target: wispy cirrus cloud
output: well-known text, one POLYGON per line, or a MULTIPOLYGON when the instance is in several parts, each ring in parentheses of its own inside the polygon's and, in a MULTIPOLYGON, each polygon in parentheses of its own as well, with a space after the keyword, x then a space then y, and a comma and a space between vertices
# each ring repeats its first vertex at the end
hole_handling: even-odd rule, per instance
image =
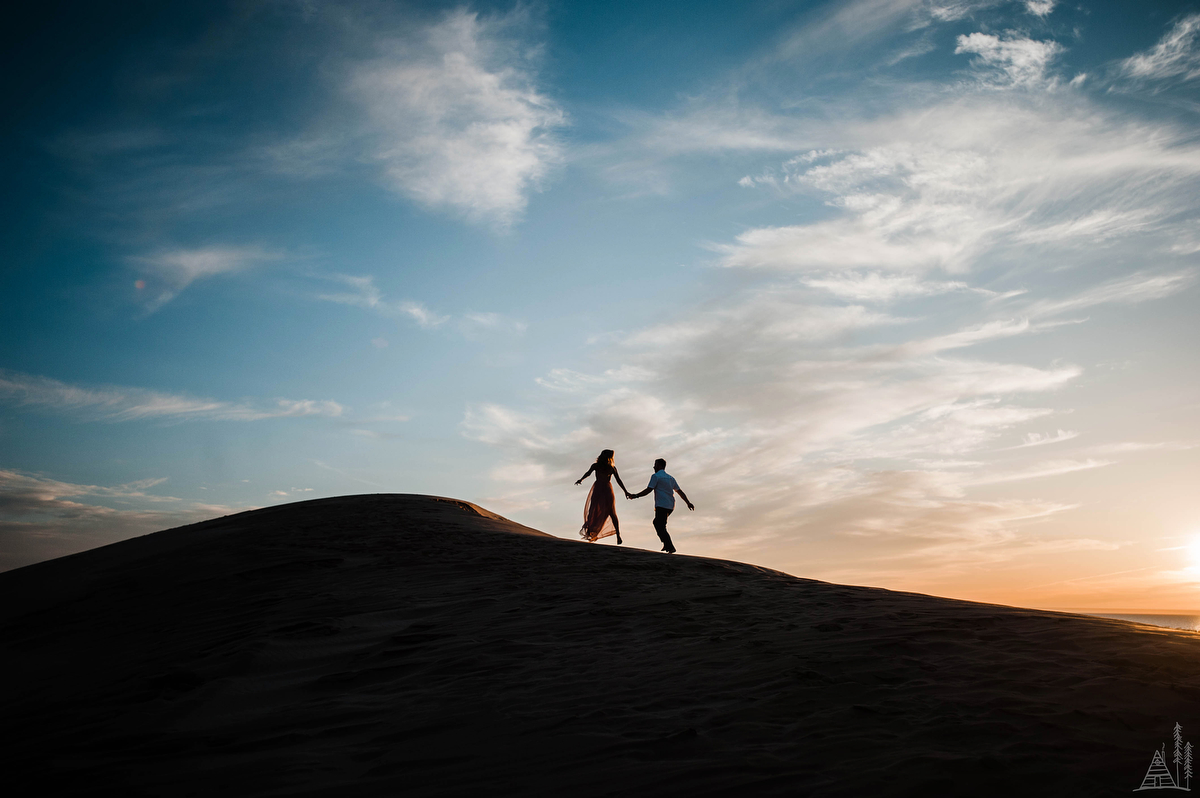
POLYGON ((1087 450, 1089 454, 1095 454, 1111 456, 1121 454, 1161 451, 1184 451, 1200 447, 1200 442, 1188 440, 1175 441, 1144 442, 1134 441, 1127 441, 1104 444, 1091 447, 1087 450))
POLYGON ((161 308, 194 282, 218 275, 235 273, 266 262, 280 260, 281 254, 256 246, 243 247, 211 246, 191 249, 172 249, 130 258, 129 263, 144 276, 138 283, 139 292, 145 292, 145 308, 150 314, 161 308))
MULTIPOLYGON (((1032 246, 1051 247, 1070 260, 1101 245, 1111 248, 1150 235, 1164 254, 1188 251, 1192 226, 1187 220, 1198 210, 1193 189, 1200 176, 1200 150, 1184 130, 1161 125, 1150 126, 1087 109, 1053 108, 1033 98, 993 98, 977 96, 870 123, 850 122, 847 138, 863 141, 859 150, 817 149, 785 161, 780 168, 756 178, 743 178, 743 185, 757 186, 768 179, 775 189, 822 198, 835 211, 827 218, 803 224, 753 227, 738 235, 734 242, 713 245, 725 266, 793 271, 863 271, 885 274, 943 272, 962 274, 1007 251, 1018 258, 1032 246)), ((905 293, 918 293, 914 283, 907 284, 905 293)))
POLYGON ((115 422, 142 420, 174 420, 252 421, 276 418, 301 417, 336 417, 342 415, 343 407, 335 401, 278 399, 259 403, 222 401, 127 387, 81 387, 45 377, 0 370, 0 401, 18 407, 75 415, 82 418, 115 422))
POLYGON ((1112 465, 1116 461, 1091 458, 1084 460, 1064 459, 1039 462, 1014 471, 980 475, 972 484, 984 485, 1034 479, 1040 479, 1112 465))
POLYGON ((328 278, 344 285, 348 290, 337 293, 323 294, 316 295, 319 300, 365 308, 386 316, 407 317, 423 328, 428 329, 439 327, 451 318, 434 312, 422 304, 411 300, 389 301, 385 299, 383 293, 375 284, 373 276, 359 276, 340 274, 333 274, 328 278))
POLYGON ((996 6, 1006 0, 934 0, 928 4, 924 10, 925 19, 940 22, 953 22, 967 18, 996 6))
POLYGON ((457 210, 472 219, 507 227, 523 212, 529 195, 563 157, 556 131, 567 123, 563 109, 537 88, 537 48, 524 41, 531 20, 520 7, 508 15, 486 17, 460 8, 412 37, 380 37, 377 57, 354 66, 346 90, 364 111, 368 126, 361 134, 369 143, 369 157, 378 164, 389 186, 427 206, 457 210))
POLYGON ((1078 432, 1059 429, 1055 434, 1047 434, 1035 432, 1026 433, 1023 437, 1023 442, 1014 446, 1006 447, 999 451, 1007 451, 1041 446, 1063 442, 1076 438, 1079 434, 1078 432))
POLYGON ((1102 304, 1134 304, 1164 298, 1190 287, 1195 282, 1195 271, 1185 270, 1163 274, 1139 272, 1094 286, 1067 298, 1039 300, 1030 304, 1026 311, 1032 316, 1045 316, 1080 310, 1102 304))
POLYGON ((1137 81, 1189 81, 1200 77, 1200 14, 1189 14, 1175 22, 1166 35, 1150 50, 1136 54, 1120 62, 1119 69, 1123 75, 1137 81))
POLYGON ((895 275, 876 272, 836 272, 803 279, 805 285, 823 290, 837 297, 851 301, 887 304, 903 298, 925 297, 958 292, 977 292, 989 296, 996 296, 996 292, 971 287, 966 282, 923 280, 914 275, 904 274, 895 275))
POLYGON ((449 324, 468 337, 489 333, 522 334, 527 328, 526 322, 493 312, 478 312, 468 311, 457 316, 438 313, 413 300, 388 300, 371 275, 358 276, 342 274, 330 274, 326 279, 339 283, 348 289, 337 293, 318 294, 317 299, 366 309, 387 317, 408 318, 424 329, 435 329, 449 324))

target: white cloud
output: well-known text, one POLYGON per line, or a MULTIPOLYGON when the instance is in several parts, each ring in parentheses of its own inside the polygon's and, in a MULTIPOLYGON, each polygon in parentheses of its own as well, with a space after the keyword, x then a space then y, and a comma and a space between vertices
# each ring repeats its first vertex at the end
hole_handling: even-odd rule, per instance
MULTIPOLYGON (((922 280, 913 275, 889 275, 876 272, 849 272, 841 274, 832 273, 819 277, 806 278, 802 282, 810 287, 822 289, 837 297, 849 300, 882 304, 904 298, 932 296, 940 294, 975 290, 963 282, 932 281, 922 280)), ((984 292, 990 295, 994 292, 984 292)))
POLYGON ((1052 444, 1070 440, 1078 437, 1078 432, 1059 429, 1055 434, 1046 434, 1034 432, 1026 433, 1023 437, 1023 443, 1003 449, 1000 451, 1008 451, 1052 444))
POLYGON ((499 334, 520 335, 526 331, 528 325, 523 321, 493 312, 469 312, 462 315, 460 326, 464 334, 469 337, 491 337, 499 334))
POLYGON ((1092 211, 1076 218, 1029 228, 1017 234, 1015 240, 1025 243, 1052 243, 1082 240, 1090 244, 1102 243, 1112 239, 1127 236, 1152 229, 1156 220, 1163 216, 1159 208, 1139 208, 1135 210, 1118 210, 1111 207, 1092 211))
MULTIPOLYGON (((342 292, 316 295, 318 299, 367 309, 388 317, 400 317, 410 319, 423 329, 433 329, 441 327, 453 319, 455 328, 467 338, 476 338, 504 333, 520 335, 528 328, 526 322, 493 312, 466 312, 456 317, 435 312, 419 302, 411 300, 390 301, 385 298, 383 293, 375 284, 373 276, 357 276, 333 273, 325 278, 345 285, 350 290, 342 292)), ((387 347, 387 340, 379 338, 371 342, 380 348, 387 347)))
POLYGON ((1177 21, 1170 31, 1152 48, 1122 61, 1120 67, 1125 75, 1136 80, 1160 80, 1177 79, 1185 81, 1200 77, 1200 50, 1197 46, 1200 35, 1200 14, 1191 14, 1177 21))
POLYGON ((1167 274, 1151 274, 1139 272, 1089 288, 1072 297, 1058 300, 1041 300, 1031 304, 1026 311, 1032 316, 1045 316, 1079 310, 1097 305, 1110 303, 1131 304, 1164 298, 1187 288, 1195 281, 1195 271, 1181 271, 1167 274))
POLYGON ((979 268, 980 262, 1001 257, 1019 260, 1054 249, 1068 264, 1102 244, 1116 248, 1153 234, 1157 248, 1185 255, 1195 240, 1190 218, 1198 209, 1196 185, 1200 172, 1200 149, 1183 129, 1139 123, 1067 102, 1052 105, 1034 97, 980 95, 886 116, 873 122, 848 122, 840 139, 862 144, 858 150, 817 149, 784 162, 778 170, 748 181, 753 185, 770 182, 777 190, 823 198, 831 211, 829 217, 803 224, 749 228, 731 243, 714 245, 724 266, 829 273, 818 278, 849 292, 854 276, 836 277, 847 269, 886 275, 860 287, 865 291, 915 295, 934 288, 926 281, 896 279, 896 272, 967 272, 979 268))
POLYGON ((342 406, 330 400, 300 400, 280 399, 255 404, 214 400, 126 387, 83 388, 45 377, 0 370, 0 401, 18 406, 77 414, 87 418, 112 421, 149 420, 216 420, 249 421, 273 418, 316 416, 335 417, 342 415, 342 406))
POLYGON ((379 164, 390 186, 428 206, 456 209, 471 218, 506 226, 524 211, 528 195, 561 159, 561 147, 553 132, 567 121, 560 107, 537 89, 534 49, 520 41, 527 21, 519 10, 506 17, 487 18, 459 8, 413 38, 381 41, 382 56, 355 67, 346 90, 363 108, 369 121, 370 157, 379 164))
POLYGON ((970 346, 987 341, 1021 335, 1032 331, 1028 320, 1000 319, 991 321, 953 332, 906 344, 903 347, 914 354, 931 354, 970 346))
POLYGON ((439 326, 449 318, 433 312, 420 303, 413 301, 402 301, 395 306, 399 313, 409 316, 421 327, 427 329, 439 326))
POLYGON ((981 476, 970 484, 982 485, 1033 479, 1041 479, 1079 471, 1103 467, 1111 464, 1115 461, 1090 458, 1086 460, 1076 460, 1068 459, 1049 461, 1033 464, 1017 471, 981 476))
POLYGON ((1110 455, 1136 453, 1151 451, 1182 451, 1197 448, 1200 444, 1195 441, 1162 441, 1153 443, 1130 441, 1104 444, 1091 447, 1088 451, 1095 454, 1110 455))
POLYGON ((938 22, 949 22, 959 20, 998 5, 1002 0, 936 0, 929 4, 927 12, 931 19, 938 22))
POLYGON ((802 26, 790 32, 771 55, 771 59, 802 61, 818 60, 831 51, 843 50, 891 32, 898 24, 920 13, 925 0, 852 0, 848 2, 829 5, 817 12, 819 16, 807 18, 802 26))
POLYGON ((146 291, 145 305, 148 312, 156 311, 176 296, 195 281, 222 274, 234 273, 268 261, 280 259, 280 254, 257 247, 242 247, 213 246, 193 249, 175 249, 131 258, 130 263, 147 278, 138 283, 139 291, 146 291))
POLYGON ((1028 13, 1040 17, 1046 17, 1052 12, 1056 4, 1056 0, 1025 0, 1025 6, 1028 13))
POLYGON ((1062 46, 1053 41, 1037 41, 1010 33, 1003 38, 990 34, 977 32, 958 36, 955 54, 969 53, 978 55, 975 65, 986 69, 990 74, 989 80, 996 85, 1028 87, 1042 85, 1049 63, 1064 50, 1062 46))
POLYGON ((357 276, 341 274, 333 274, 329 279, 342 283, 348 287, 350 291, 332 294, 321 294, 316 297, 322 300, 365 308, 390 317, 406 317, 417 323, 422 329, 431 329, 443 325, 450 317, 433 312, 421 303, 411 300, 391 301, 385 300, 382 291, 375 285, 373 276, 357 276))

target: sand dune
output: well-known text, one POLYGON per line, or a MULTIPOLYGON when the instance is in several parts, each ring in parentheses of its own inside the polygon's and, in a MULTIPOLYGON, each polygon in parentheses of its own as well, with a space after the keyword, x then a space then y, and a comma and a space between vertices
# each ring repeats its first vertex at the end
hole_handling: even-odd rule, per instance
POLYGON ((141 538, 0 575, 0 636, 5 675, 0 702, 6 785, 18 784, 20 795, 101 794, 184 796, 524 795, 1103 796, 1133 791, 1175 722, 1200 732, 1200 635, 1121 622, 816 582, 738 563, 554 539, 460 501, 412 495, 370 495, 312 501, 250 512, 141 538))

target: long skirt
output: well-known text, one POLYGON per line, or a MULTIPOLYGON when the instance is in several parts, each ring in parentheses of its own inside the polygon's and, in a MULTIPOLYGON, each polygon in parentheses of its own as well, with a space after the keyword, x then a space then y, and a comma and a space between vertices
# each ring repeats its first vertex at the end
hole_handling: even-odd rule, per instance
POLYGON ((596 481, 589 492, 584 510, 584 523, 580 531, 581 538, 592 541, 615 534, 616 530, 613 523, 616 519, 614 494, 611 482, 596 481))

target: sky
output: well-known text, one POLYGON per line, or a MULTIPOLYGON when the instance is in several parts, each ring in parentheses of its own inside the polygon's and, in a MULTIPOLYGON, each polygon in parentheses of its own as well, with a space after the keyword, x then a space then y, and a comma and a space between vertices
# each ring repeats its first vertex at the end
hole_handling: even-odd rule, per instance
MULTIPOLYGON (((1014 0, 845 0, 838 2, 358 3, 354 2, 39 3, 5 30, 0 203, 0 570, 240 510, 326 496, 389 492, 456 496, 560 537, 577 538, 587 488, 572 484, 607 447, 630 490, 642 489, 658 456, 697 506, 670 519, 680 553, 736 559, 810 578, 1033 607, 1200 610, 1200 380, 1197 266, 1200 261, 1200 4, 1185 2, 1014 0)), ((625 544, 657 551, 650 500, 618 501, 625 544)))

